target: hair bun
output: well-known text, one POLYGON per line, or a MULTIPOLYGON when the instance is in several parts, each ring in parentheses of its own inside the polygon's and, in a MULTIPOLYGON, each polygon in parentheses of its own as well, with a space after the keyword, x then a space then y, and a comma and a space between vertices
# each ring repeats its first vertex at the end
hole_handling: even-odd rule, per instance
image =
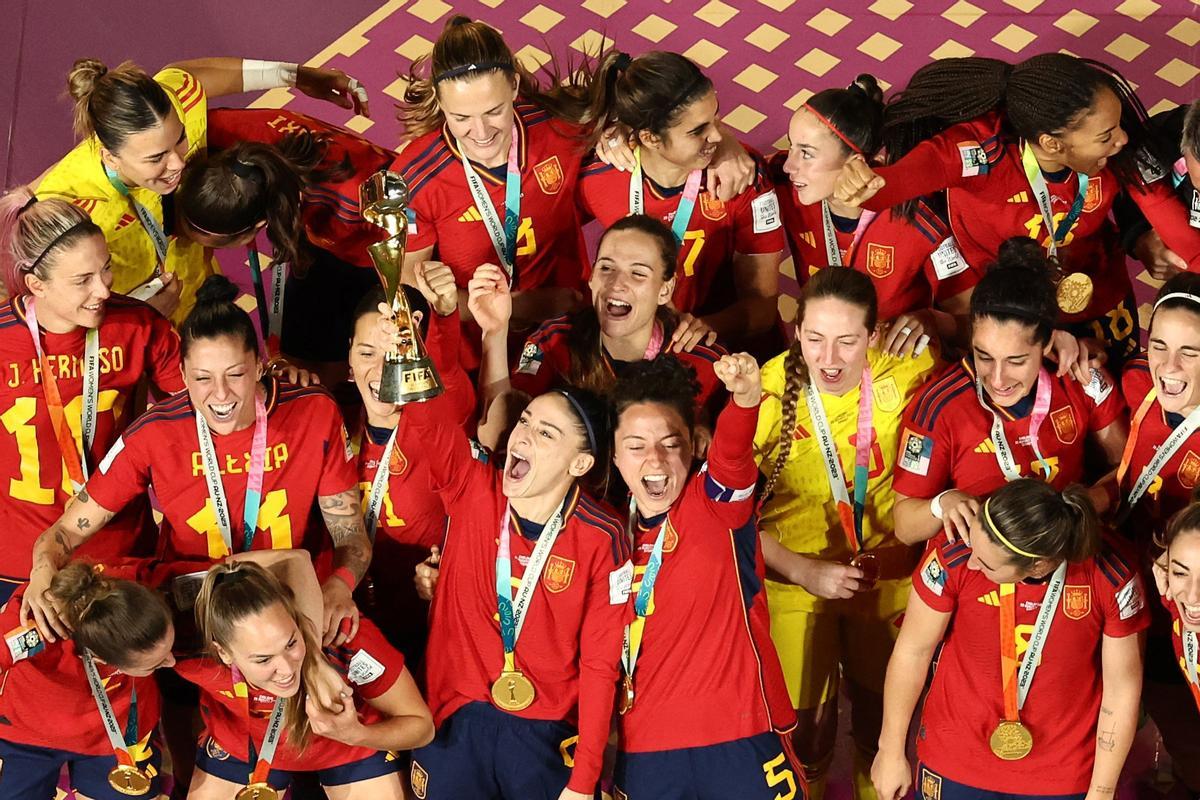
POLYGON ((1049 265, 1046 253, 1036 241, 1025 237, 1012 237, 1003 242, 998 251, 995 268, 1005 268, 1024 269, 1044 273, 1048 270, 1049 265))
POLYGON ((468 16, 459 14, 461 15, 453 15, 447 22, 444 29, 448 29, 469 24, 474 21, 468 16))
POLYGON ((873 75, 864 73, 857 76, 853 82, 846 89, 860 92, 873 102, 882 105, 883 103, 883 90, 879 85, 877 80, 873 75))
POLYGON ((97 59, 83 58, 75 61, 68 75, 68 91, 72 98, 78 101, 83 100, 90 96, 94 90, 97 82, 108 72, 107 66, 97 59))
POLYGON ((196 293, 196 306, 209 305, 232 304, 240 292, 237 286, 223 275, 213 275, 208 276, 196 293))

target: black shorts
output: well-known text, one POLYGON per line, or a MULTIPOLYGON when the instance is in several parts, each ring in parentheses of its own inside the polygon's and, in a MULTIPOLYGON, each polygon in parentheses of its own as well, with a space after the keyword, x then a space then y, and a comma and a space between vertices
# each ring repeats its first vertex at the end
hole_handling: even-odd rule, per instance
POLYGON ((281 350, 286 355, 313 362, 345 362, 348 356, 350 339, 353 333, 353 312, 364 295, 380 283, 374 268, 355 266, 327 251, 313 247, 314 260, 302 278, 289 270, 284 298, 283 319, 281 333, 281 350))

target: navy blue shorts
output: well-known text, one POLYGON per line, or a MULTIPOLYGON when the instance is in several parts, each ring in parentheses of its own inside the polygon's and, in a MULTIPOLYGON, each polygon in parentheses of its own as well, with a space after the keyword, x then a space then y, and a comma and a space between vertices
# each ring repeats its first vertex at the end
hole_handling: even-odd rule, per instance
POLYGON ((440 725, 432 743, 413 752, 410 775, 414 795, 420 800, 556 800, 569 780, 574 761, 574 748, 578 737, 574 727, 562 722, 525 719, 476 701, 461 708, 440 725))
POLYGON ((914 791, 917 800, 1083 800, 1087 793, 1057 795, 1004 793, 970 786, 955 782, 936 773, 923 763, 919 763, 914 791))
POLYGON ((614 776, 615 800, 724 800, 731 797, 740 800, 803 800, 806 796, 803 771, 794 755, 788 738, 770 731, 766 733, 709 746, 660 751, 618 754, 614 776))
MULTIPOLYGON (((108 783, 108 773, 117 766, 116 755, 94 756, 0 740, 0 797, 27 800, 52 800, 56 797, 61 767, 67 764, 72 787, 93 800, 127 800, 130 796, 118 792, 108 783)), ((151 777, 151 786, 143 796, 148 799, 158 797, 161 785, 161 753, 156 742, 152 739, 145 759, 136 765, 151 777)))
POLYGON ((6 603, 18 587, 27 581, 27 579, 19 579, 0 576, 0 606, 6 603))
MULTIPOLYGON (((321 785, 326 786, 344 785, 398 772, 400 765, 394 753, 382 751, 363 759, 334 767, 314 771, 321 785)), ((209 775, 244 786, 253 770, 251 765, 234 757, 211 737, 205 736, 198 746, 196 756, 196 767, 209 775)), ((291 786, 295 772, 271 769, 266 782, 273 788, 282 790, 291 786)))

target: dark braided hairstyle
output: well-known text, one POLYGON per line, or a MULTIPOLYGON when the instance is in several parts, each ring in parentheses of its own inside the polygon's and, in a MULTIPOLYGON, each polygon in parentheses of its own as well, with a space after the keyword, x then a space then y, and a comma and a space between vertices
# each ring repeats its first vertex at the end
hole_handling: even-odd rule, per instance
MULTIPOLYGON (((1015 65, 995 59, 976 57, 935 60, 917 71, 904 89, 890 99, 885 109, 882 139, 890 162, 895 162, 921 142, 955 124, 995 111, 1003 112, 1005 129, 1012 135, 1035 142, 1040 134, 1057 135, 1074 128, 1091 108, 1101 88, 1114 92, 1122 107, 1121 126, 1129 137, 1129 144, 1107 163, 1124 186, 1143 187, 1137 167, 1140 150, 1151 168, 1172 164, 1171 146, 1149 130, 1147 111, 1126 79, 1118 71, 1100 62, 1060 53, 1039 54, 1015 65)), ((915 200, 903 205, 906 213, 915 207, 915 200)))
MULTIPOLYGON (((870 278, 854 269, 831 267, 819 271, 807 281, 803 291, 797 321, 799 327, 807 304, 812 301, 827 298, 834 298, 861 308, 865 315, 864 324, 868 332, 874 332, 878 319, 878 305, 876 291, 870 278)), ((788 349, 784 363, 786 380, 784 392, 780 399, 782 414, 779 436, 779 452, 760 496, 764 503, 771 493, 789 458, 797 421, 796 412, 801 393, 809 382, 808 368, 803 358, 801 341, 798 336, 788 349)))

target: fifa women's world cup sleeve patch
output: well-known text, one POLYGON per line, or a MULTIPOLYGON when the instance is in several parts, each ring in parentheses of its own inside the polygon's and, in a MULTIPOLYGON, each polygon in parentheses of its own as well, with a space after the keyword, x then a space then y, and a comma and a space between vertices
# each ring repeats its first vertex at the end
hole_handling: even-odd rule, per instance
POLYGON ((527 342, 523 349, 518 363, 517 372, 530 375, 536 375, 541 367, 544 358, 544 354, 538 345, 532 342, 527 342))
POLYGON ((491 456, 489 450, 475 439, 470 439, 469 442, 472 457, 481 463, 488 464, 491 456))
POLYGON ((782 223, 779 201, 776 193, 773 189, 752 200, 751 205, 753 224, 753 232, 757 234, 770 232, 779 229, 782 223))
POLYGON ((954 236, 949 236, 932 252, 930 258, 935 270, 935 274, 939 280, 945 280, 962 273, 969 269, 965 258, 960 251, 954 236))
POLYGON ((917 433, 909 429, 905 429, 902 439, 899 467, 916 475, 927 476, 934 444, 932 437, 917 433))
POLYGON ((1116 600, 1119 618, 1125 620, 1132 618, 1145 608, 1145 599, 1141 584, 1140 578, 1135 575, 1116 593, 1116 600))
POLYGON ((31 626, 17 628, 5 634, 5 640, 11 661, 13 664, 36 655, 45 649, 45 643, 36 627, 31 626))
POLYGON ((970 177, 984 175, 990 170, 986 151, 978 141, 970 140, 956 143, 962 166, 961 177, 970 177))
POLYGON ((942 564, 938 549, 935 547, 930 549, 920 570, 920 579, 924 586, 931 592, 939 597, 943 595, 947 581, 946 567, 942 564))

